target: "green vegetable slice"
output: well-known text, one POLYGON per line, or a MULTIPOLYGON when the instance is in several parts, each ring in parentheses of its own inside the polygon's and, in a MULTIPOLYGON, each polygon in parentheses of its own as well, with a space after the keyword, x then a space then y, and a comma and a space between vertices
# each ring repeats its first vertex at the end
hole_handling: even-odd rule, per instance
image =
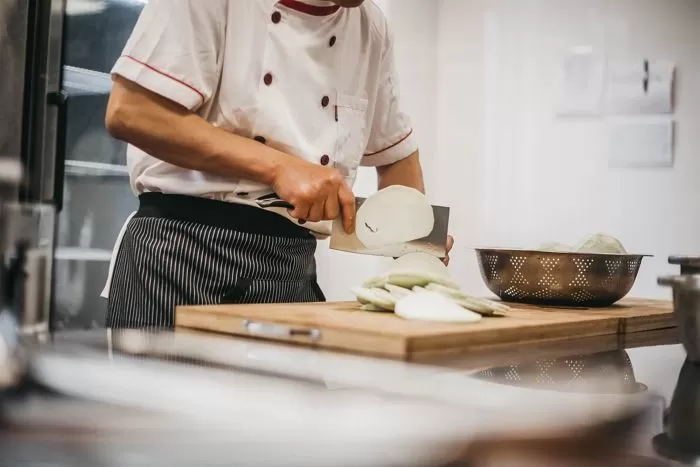
POLYGON ((411 294, 412 290, 402 287, 391 284, 385 284, 385 289, 394 296, 397 300, 405 297, 411 294))
POLYGON ((416 286, 424 287, 431 283, 436 283, 450 288, 458 289, 459 285, 450 278, 429 272, 407 269, 396 269, 388 271, 387 275, 387 283, 390 284, 406 288, 412 288, 416 286))
POLYGON ((491 301, 470 296, 465 294, 459 290, 447 287, 437 284, 432 283, 425 287, 428 290, 450 297, 462 306, 472 311, 488 316, 505 314, 511 309, 508 307, 491 301))
POLYGON ((385 296, 381 296, 376 293, 376 290, 359 287, 351 288, 351 291, 362 305, 366 305, 370 304, 383 310, 392 311, 394 310, 395 301, 388 292, 384 291, 390 298, 387 300, 385 296))
POLYGON ((364 283, 362 287, 369 289, 376 288, 380 288, 384 287, 387 283, 387 278, 385 274, 381 276, 376 276, 371 278, 364 283))

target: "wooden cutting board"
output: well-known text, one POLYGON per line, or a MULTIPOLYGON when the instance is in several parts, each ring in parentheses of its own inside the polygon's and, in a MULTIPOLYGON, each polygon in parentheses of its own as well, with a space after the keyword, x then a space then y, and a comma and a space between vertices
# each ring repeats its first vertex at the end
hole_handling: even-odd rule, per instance
POLYGON ((544 343, 595 336, 616 335, 623 339, 630 333, 675 328, 671 302, 647 300, 625 300, 615 307, 600 309, 548 308, 517 304, 506 318, 485 318, 477 324, 449 324, 408 321, 389 313, 373 313, 360 311, 357 302, 294 304, 195 306, 179 307, 176 312, 176 327, 285 342, 315 347, 410 360, 423 360, 427 358, 470 353, 488 347, 516 347, 523 344, 544 343))

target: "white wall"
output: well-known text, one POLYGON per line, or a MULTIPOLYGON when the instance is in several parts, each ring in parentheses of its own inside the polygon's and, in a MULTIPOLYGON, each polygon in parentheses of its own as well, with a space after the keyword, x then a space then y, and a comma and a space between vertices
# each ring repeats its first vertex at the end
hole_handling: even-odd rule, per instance
MULTIPOLYGON (((677 271, 667 264, 667 255, 700 253, 700 216, 691 215, 700 209, 700 154, 695 153, 700 144, 700 57, 697 50, 700 38, 700 0, 382 0, 382 5, 394 30, 403 98, 413 117, 420 142, 428 192, 434 202, 452 206, 452 231, 457 239, 451 271, 468 291, 487 293, 479 274, 473 247, 486 245, 528 247, 547 241, 573 242, 588 234, 603 231, 620 237, 629 250, 656 255, 644 263, 632 296, 667 297, 669 292, 655 285, 657 276, 677 271), (676 163, 672 170, 608 170, 605 154, 605 120, 556 120, 554 112, 559 59, 571 46, 588 45, 607 53, 610 58, 640 55, 677 62, 676 163)), ((347 288, 383 268, 387 261, 332 252, 322 243, 318 256, 320 282, 330 299, 350 298, 347 288)), ((355 189, 360 196, 373 192, 377 183, 372 170, 362 171, 355 189)))
MULTIPOLYGON (((437 127, 435 117, 437 110, 436 94, 437 84, 437 30, 438 14, 437 3, 431 0, 374 0, 385 12, 392 27, 395 37, 397 65, 399 70, 402 97, 406 108, 413 118, 415 132, 419 140, 421 151, 426 160, 425 169, 426 184, 429 191, 439 184, 437 177, 439 167, 430 161, 437 152, 437 127)), ((319 284, 329 300, 343 300, 352 299, 349 288, 362 283, 369 277, 385 270, 392 260, 332 251, 328 249, 328 242, 320 242, 317 257, 319 284)), ((375 169, 362 168, 354 189, 356 195, 366 196, 376 191, 377 182, 375 169)), ((440 201, 434 197, 434 202, 440 201)))
MULTIPOLYGON (((620 237, 629 250, 656 255, 643 265, 632 296, 670 298, 670 292, 655 285, 657 276, 678 271, 666 263, 669 254, 700 254, 700 78, 700 0, 440 0, 439 5, 438 138, 437 169, 445 178, 439 194, 449 197, 454 211, 453 228, 458 240, 451 270, 467 290, 485 292, 471 248, 480 245, 530 247, 546 241, 574 242, 587 234, 604 231, 620 237), (605 145, 605 121, 558 121, 554 116, 558 58, 571 47, 583 45, 605 51, 610 58, 643 56, 677 62, 676 163, 672 170, 608 170, 605 145)), ((670 400, 684 356, 683 348, 676 346, 629 350, 638 380, 670 400)))
POLYGON ((582 236, 601 231, 620 237, 629 250, 657 256, 645 263, 632 295, 669 297, 668 292, 656 286, 656 276, 677 271, 666 264, 668 254, 700 253, 700 217, 693 214, 700 211, 700 82, 700 3, 696 0, 444 0, 439 3, 439 53, 438 169, 445 177, 445 184, 440 187, 455 207, 454 230, 459 240, 453 269, 466 288, 484 291, 470 247, 481 245, 530 247, 546 241, 576 242, 582 236), (610 58, 632 56, 674 60, 678 65, 676 166, 671 170, 608 170, 605 146, 605 121, 558 121, 554 115, 558 64, 563 52, 582 44, 606 52, 610 58))

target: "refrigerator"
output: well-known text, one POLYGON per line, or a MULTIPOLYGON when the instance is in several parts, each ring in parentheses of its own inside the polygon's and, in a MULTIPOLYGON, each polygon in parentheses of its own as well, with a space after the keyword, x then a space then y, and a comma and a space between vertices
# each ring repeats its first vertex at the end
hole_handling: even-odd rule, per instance
POLYGON ((146 0, 3 0, 0 5, 0 102, 9 103, 0 107, 0 157, 20 158, 25 168, 25 182, 17 195, 20 201, 50 203, 58 209, 51 300, 51 327, 55 330, 76 330, 104 327, 106 301, 100 297, 107 275, 112 248, 122 224, 138 204, 131 190, 126 167, 126 144, 112 138, 105 129, 104 120, 111 84, 110 71, 128 39, 146 0))

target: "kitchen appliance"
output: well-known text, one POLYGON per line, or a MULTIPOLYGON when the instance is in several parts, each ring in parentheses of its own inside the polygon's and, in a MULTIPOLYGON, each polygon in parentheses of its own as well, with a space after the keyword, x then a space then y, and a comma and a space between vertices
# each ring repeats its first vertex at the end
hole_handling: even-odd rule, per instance
POLYGON ((668 414, 665 432, 655 437, 653 441, 654 447, 659 455, 684 465, 700 465, 700 366, 687 359, 681 369, 668 414))
POLYGON ((118 58, 145 3, 140 0, 6 0, 0 7, 0 62, 3 68, 0 83, 0 156, 23 163, 26 175, 25 183, 14 191, 12 198, 24 204, 52 205, 55 209, 56 227, 51 269, 54 284, 42 306, 42 315, 51 311, 51 329, 83 329, 103 326, 106 304, 99 296, 107 274, 112 247, 123 222, 138 204, 130 188, 126 166, 126 145, 111 138, 104 127, 104 119, 111 82, 109 71, 118 58))
POLYGON ((680 339, 686 351, 688 360, 696 364, 700 365, 700 275, 691 274, 671 277, 664 277, 657 279, 660 285, 671 287, 673 291, 674 317, 677 322, 680 339))
POLYGON ((25 289, 22 278, 24 268, 26 248, 16 244, 17 240, 22 240, 20 236, 15 234, 10 227, 7 211, 8 201, 15 195, 22 178, 22 169, 19 161, 4 157, 0 157, 0 192, 0 350, 0 398, 5 390, 12 388, 21 380, 24 369, 25 357, 21 343, 20 322, 24 321, 22 314, 24 309, 22 305, 25 289), (13 261, 7 261, 7 251, 11 254, 13 261))
POLYGON ((634 285, 643 259, 647 255, 568 253, 510 249, 477 249, 476 251, 482 277, 489 289, 504 301, 535 304, 548 306, 603 307, 611 306, 626 296, 634 285))
POLYGON ((42 204, 9 203, 4 201, 0 216, 0 236, 3 240, 0 256, 0 264, 5 270, 4 276, 10 279, 10 283, 3 284, 0 288, 11 294, 15 316, 18 320, 20 335, 27 337, 48 336, 50 319, 53 257, 54 253, 54 234, 55 220, 53 206, 42 204))
POLYGON ((669 264, 676 265, 680 266, 680 272, 682 275, 695 274, 700 274, 700 256, 669 256, 669 264))
POLYGON ((487 317, 475 324, 453 324, 407 321, 391 313, 362 312, 357 302, 339 303, 266 304, 177 307, 175 320, 177 327, 253 338, 285 342, 293 344, 415 361, 425 361, 498 349, 515 349, 526 344, 549 343, 593 336, 617 336, 617 341, 622 342, 637 332, 671 328, 675 325, 670 304, 662 301, 646 300, 630 300, 617 307, 593 310, 569 309, 553 309, 523 305, 513 309, 504 317, 487 317))

